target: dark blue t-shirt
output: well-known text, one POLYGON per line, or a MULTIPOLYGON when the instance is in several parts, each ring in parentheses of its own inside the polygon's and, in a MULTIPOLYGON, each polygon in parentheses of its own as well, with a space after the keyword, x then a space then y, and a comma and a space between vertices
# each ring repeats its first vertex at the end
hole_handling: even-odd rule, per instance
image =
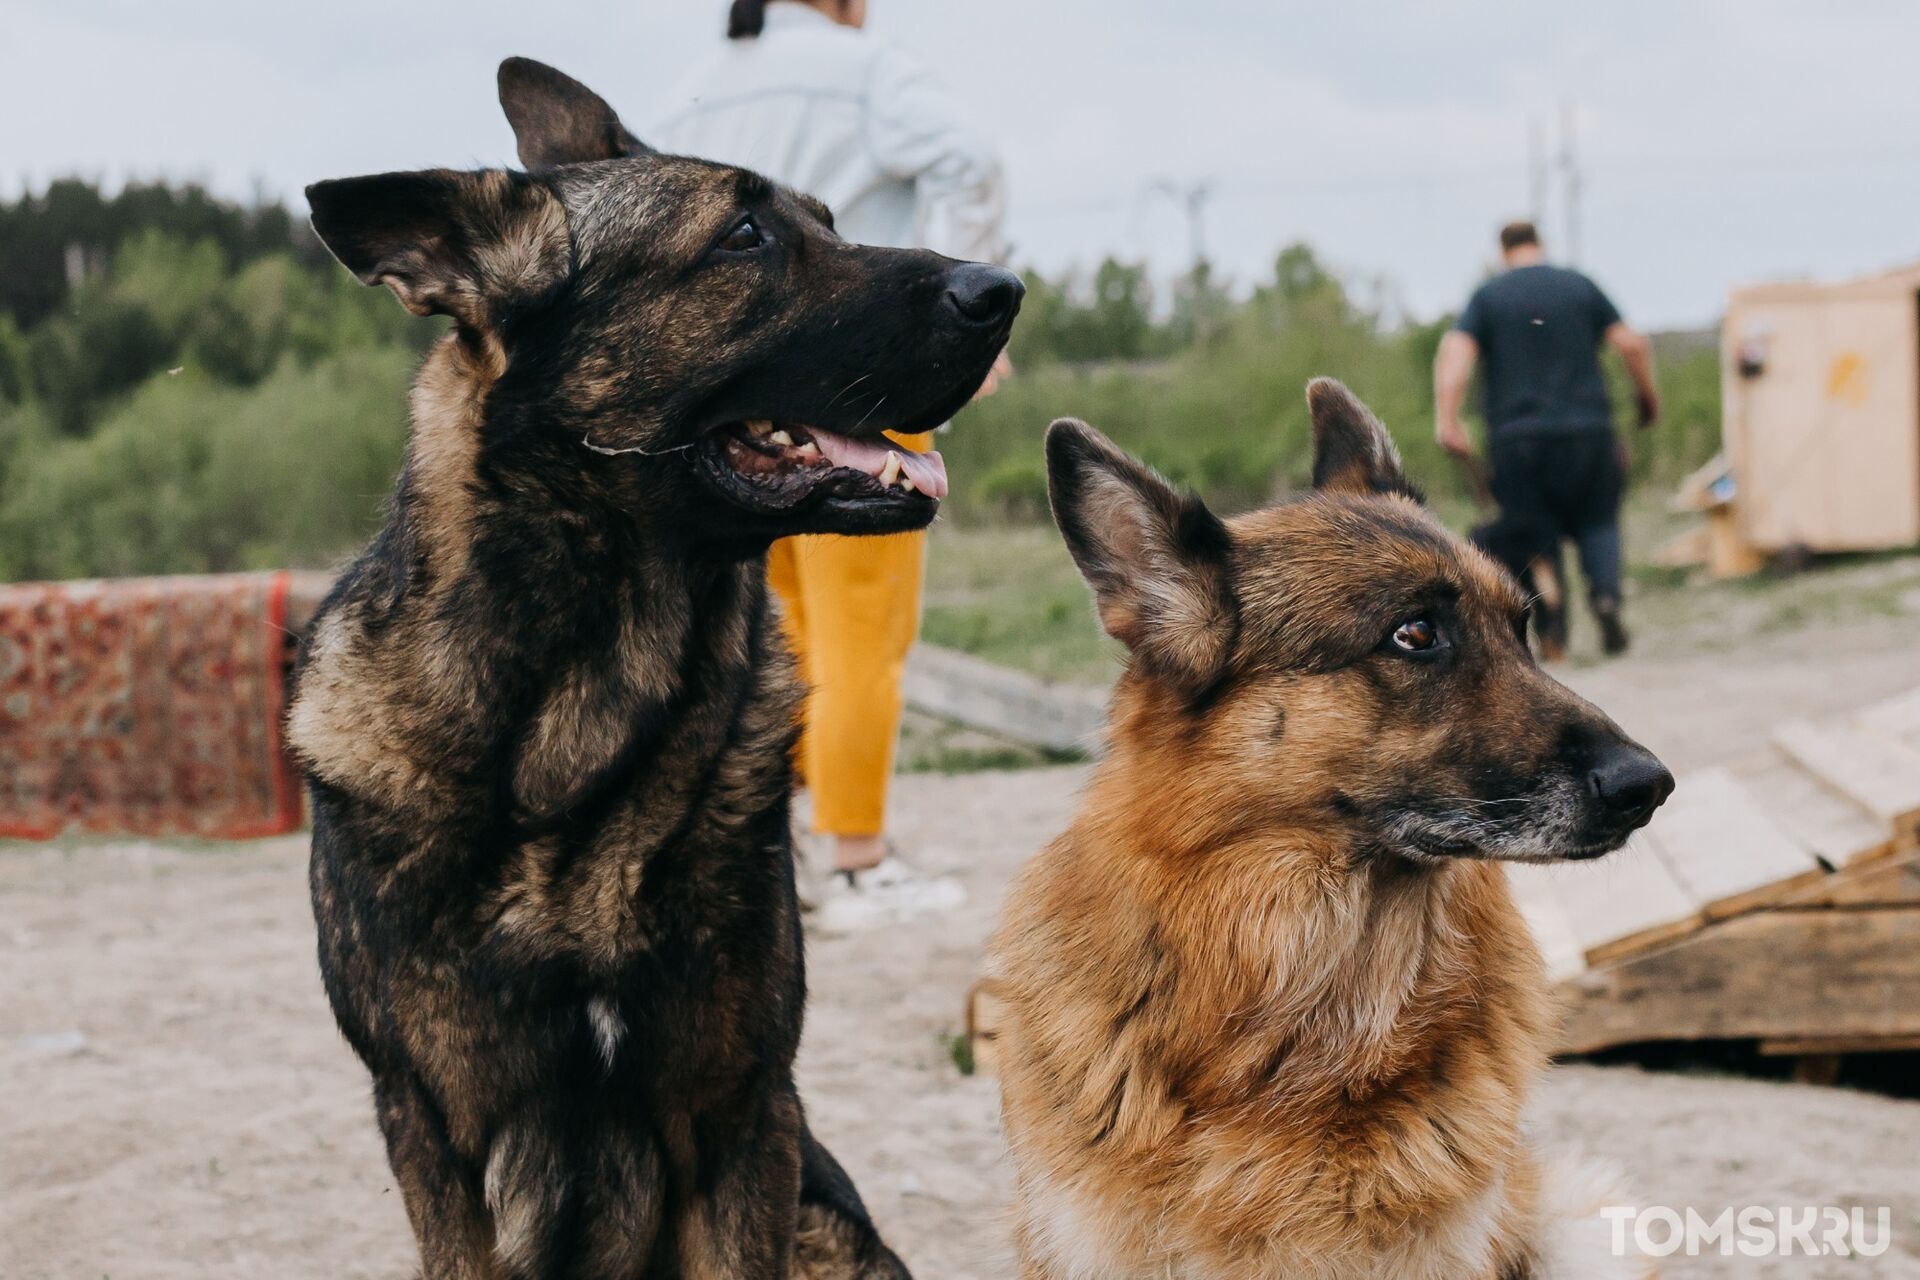
POLYGON ((1476 339, 1484 369, 1486 421, 1493 437, 1611 430, 1611 408, 1598 357, 1604 332, 1621 317, 1599 286, 1577 271, 1545 264, 1535 264, 1511 269, 1479 286, 1454 326, 1476 339))

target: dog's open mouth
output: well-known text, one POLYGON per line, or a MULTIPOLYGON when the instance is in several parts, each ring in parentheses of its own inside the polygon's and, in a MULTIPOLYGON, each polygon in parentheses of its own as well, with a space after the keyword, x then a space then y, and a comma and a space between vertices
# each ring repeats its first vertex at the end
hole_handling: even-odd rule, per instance
POLYGON ((859 503, 871 501, 933 505, 949 493, 945 464, 937 452, 917 453, 897 446, 885 439, 857 439, 820 429, 762 419, 725 424, 709 433, 704 453, 715 481, 739 504, 764 511, 790 511, 824 502, 859 503))

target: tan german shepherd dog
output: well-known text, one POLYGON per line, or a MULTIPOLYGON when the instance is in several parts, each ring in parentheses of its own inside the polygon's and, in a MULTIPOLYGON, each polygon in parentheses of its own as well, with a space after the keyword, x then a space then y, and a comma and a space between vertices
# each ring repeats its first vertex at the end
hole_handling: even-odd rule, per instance
POLYGON ((1602 1223, 1562 1230, 1572 1189, 1522 1137, 1521 1107, 1548 1057, 1551 1017, 1540 957, 1511 899, 1500 862, 1593 858, 1618 848, 1672 791, 1670 774, 1599 711, 1541 672, 1526 649, 1527 601, 1509 575, 1426 513, 1382 425, 1336 381, 1309 386, 1316 452, 1311 495, 1225 522, 1079 422, 1055 422, 1047 439, 1052 508, 1109 631, 1131 651, 1111 709, 1111 745, 1074 824, 1019 877, 993 947, 1009 1019, 1000 1036, 1005 1127, 1017 1169, 1017 1248, 1028 1280, 1370 1277, 1417 1280, 1635 1274, 1609 1255, 1602 1223))

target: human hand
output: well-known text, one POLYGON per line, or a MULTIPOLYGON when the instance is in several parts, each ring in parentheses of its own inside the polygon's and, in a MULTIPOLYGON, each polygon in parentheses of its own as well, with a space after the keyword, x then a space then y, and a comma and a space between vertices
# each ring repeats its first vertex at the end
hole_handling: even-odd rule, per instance
POLYGON ((1471 458, 1473 452, 1470 438, 1458 420, 1439 420, 1436 425, 1436 438, 1441 447, 1450 454, 1462 458, 1471 458))
POLYGON ((1013 373, 1013 365, 1004 348, 995 359, 982 384, 973 396, 974 400, 982 399, 995 393, 1003 380, 1013 373))
POLYGON ((1660 406, 1657 394, 1650 390, 1643 390, 1637 394, 1637 419, 1639 428, 1644 430, 1653 426, 1659 418, 1660 406))

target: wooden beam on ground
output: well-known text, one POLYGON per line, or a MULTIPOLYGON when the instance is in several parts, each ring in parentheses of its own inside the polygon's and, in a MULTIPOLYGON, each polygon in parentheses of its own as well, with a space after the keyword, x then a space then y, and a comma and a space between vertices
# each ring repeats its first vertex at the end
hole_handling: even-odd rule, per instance
POLYGON ((1863 910, 1767 911, 1723 921, 1669 946, 1595 968, 1558 986, 1569 1008, 1560 1047, 1562 1053, 1586 1053, 1621 1044, 1662 1040, 1888 1038, 1920 1035, 1920 908, 1880 908, 1863 910))
POLYGON ((1765 814, 1756 797, 1725 768, 1711 768, 1687 775, 1646 831, 1649 844, 1709 920, 1730 917, 1794 895, 1827 874, 1815 856, 1765 814))
POLYGON ((909 654, 903 686, 906 702, 918 710, 1009 739, 1058 752, 1094 752, 1104 723, 1106 695, 1100 690, 1045 681, 953 650, 919 644, 909 654))
POLYGON ((1677 880, 1642 831, 1623 850, 1596 862, 1569 864, 1555 871, 1551 881, 1564 916, 1590 968, 1696 931, 1704 921, 1700 905, 1677 880))
POLYGON ((1803 719, 1779 725, 1774 732, 1774 743, 1828 786, 1855 801, 1890 829, 1891 838, 1897 840, 1920 831, 1920 752, 1884 735, 1844 725, 1821 727, 1803 719))

